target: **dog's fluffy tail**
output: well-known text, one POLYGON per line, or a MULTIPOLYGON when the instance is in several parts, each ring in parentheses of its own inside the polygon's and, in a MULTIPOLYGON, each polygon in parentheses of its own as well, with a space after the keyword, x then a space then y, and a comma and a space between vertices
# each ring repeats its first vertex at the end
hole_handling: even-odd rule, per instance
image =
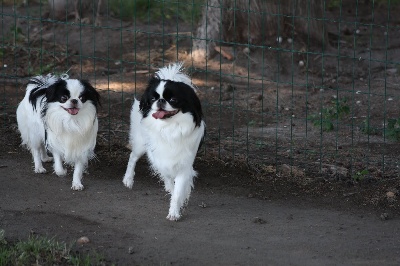
POLYGON ((27 87, 27 92, 29 96, 29 102, 34 106, 32 107, 36 108, 37 99, 41 97, 46 94, 46 89, 60 80, 60 78, 50 73, 45 76, 43 75, 39 75, 34 77, 29 80, 27 87))
POLYGON ((34 88, 38 89, 42 89, 47 88, 57 82, 60 78, 53 74, 50 73, 45 76, 43 75, 39 75, 34 77, 29 80, 28 85, 33 85, 34 88))
POLYGON ((130 124, 131 128, 131 132, 138 131, 138 127, 140 126, 140 122, 143 117, 140 111, 140 101, 135 98, 134 97, 134 102, 132 106, 131 112, 131 116, 130 118, 131 122, 130 124))

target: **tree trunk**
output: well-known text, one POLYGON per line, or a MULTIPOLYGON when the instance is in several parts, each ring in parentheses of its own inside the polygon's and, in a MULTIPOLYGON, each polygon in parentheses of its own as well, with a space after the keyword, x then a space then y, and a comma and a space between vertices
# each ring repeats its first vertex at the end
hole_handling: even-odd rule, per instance
POLYGON ((322 45, 328 46, 327 37, 327 32, 324 28, 323 11, 323 1, 313 0, 213 0, 206 0, 207 4, 203 10, 202 18, 198 27, 196 37, 193 43, 192 55, 195 61, 203 60, 207 58, 211 58, 215 53, 214 46, 218 43, 225 42, 238 44, 261 45, 270 45, 274 43, 279 36, 283 36, 301 38, 303 42, 321 46, 322 45))
POLYGON ((203 11, 201 20, 200 25, 197 30, 196 38, 193 43, 192 54, 193 60, 200 61, 211 56, 215 54, 215 49, 214 51, 215 43, 221 40, 221 28, 222 11, 221 0, 206 0, 206 5, 203 11))

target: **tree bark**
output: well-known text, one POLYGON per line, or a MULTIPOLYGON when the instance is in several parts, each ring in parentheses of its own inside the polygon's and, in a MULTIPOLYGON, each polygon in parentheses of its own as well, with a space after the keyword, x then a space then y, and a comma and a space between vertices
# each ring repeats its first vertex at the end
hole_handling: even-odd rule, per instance
POLYGON ((192 56, 193 60, 198 61, 208 58, 214 55, 215 53, 214 47, 216 42, 221 39, 221 33, 222 9, 221 0, 206 0, 206 6, 204 7, 201 20, 200 25, 197 30, 196 38, 193 43, 192 52, 192 56))
POLYGON ((197 61, 212 57, 215 52, 214 48, 216 44, 223 42, 248 45, 269 45, 274 43, 279 36, 302 38, 302 41, 308 44, 321 45, 329 46, 327 36, 327 32, 324 28, 324 22, 323 1, 311 0, 206 0, 206 5, 203 10, 202 18, 197 29, 196 37, 193 42, 192 52, 193 60, 197 61))

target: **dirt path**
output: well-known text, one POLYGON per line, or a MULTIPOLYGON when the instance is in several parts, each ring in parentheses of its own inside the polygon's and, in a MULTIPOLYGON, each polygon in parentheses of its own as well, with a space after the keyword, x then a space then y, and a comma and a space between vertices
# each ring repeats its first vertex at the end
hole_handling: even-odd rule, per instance
MULTIPOLYGON (((104 255, 107 259, 120 265, 144 264, 157 265, 161 264, 186 265, 366 265, 400 265, 400 218, 381 221, 376 213, 359 210, 353 211, 349 210, 343 211, 319 208, 304 202, 264 200, 235 195, 212 183, 216 176, 198 180, 183 219, 177 223, 166 220, 169 199, 156 179, 150 178, 143 162, 138 168, 136 181, 132 190, 125 189, 120 179, 124 172, 125 162, 116 162, 111 168, 97 163, 91 165, 91 174, 84 179, 85 190, 81 192, 70 191, 70 178, 58 178, 53 174, 33 174, 29 155, 25 152, 0 153, 0 228, 5 229, 8 239, 25 238, 32 232, 39 235, 54 236, 63 241, 71 242, 82 236, 87 236, 91 242, 77 249, 84 250, 94 250, 104 255)), ((202 168, 201 161, 197 168, 202 168)))

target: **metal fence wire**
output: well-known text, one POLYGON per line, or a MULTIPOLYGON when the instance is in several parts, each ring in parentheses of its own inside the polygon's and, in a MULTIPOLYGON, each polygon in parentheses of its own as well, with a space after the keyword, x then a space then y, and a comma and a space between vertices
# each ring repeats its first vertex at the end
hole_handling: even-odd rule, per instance
POLYGON ((293 0, 270 1, 256 0, 57 0, 42 1, 3 0, 1 4, 0 47, 1 103, 0 107, 2 127, 12 127, 15 123, 15 107, 23 97, 27 80, 30 76, 49 73, 68 73, 71 77, 88 79, 101 93, 102 103, 99 114, 98 156, 100 160, 121 150, 127 143, 129 127, 129 113, 134 96, 140 97, 150 76, 160 67, 174 61, 183 61, 196 86, 203 106, 207 127, 206 141, 200 152, 203 156, 219 157, 222 161, 245 162, 262 175, 279 175, 307 182, 316 178, 337 178, 355 181, 367 179, 397 178, 399 174, 399 151, 400 131, 399 96, 400 21, 398 17, 399 1, 293 0))

